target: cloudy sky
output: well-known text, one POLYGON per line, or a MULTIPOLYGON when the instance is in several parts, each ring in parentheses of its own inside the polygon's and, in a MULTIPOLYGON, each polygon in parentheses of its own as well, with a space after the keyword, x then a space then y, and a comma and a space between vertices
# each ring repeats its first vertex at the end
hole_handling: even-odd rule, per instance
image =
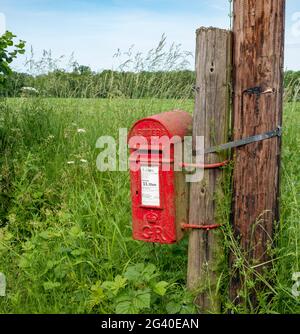
MULTIPOLYGON (((94 71, 115 66, 113 56, 118 48, 125 51, 134 44, 136 50, 144 52, 156 46, 164 32, 169 43, 175 42, 181 44, 183 50, 194 52, 195 44, 195 30, 200 26, 215 26, 228 29, 230 21, 228 16, 229 10, 228 0, 0 0, 0 12, 5 15, 7 29, 12 31, 20 38, 26 40, 28 50, 32 46, 37 58, 41 53, 43 49, 52 50, 52 54, 56 57, 63 55, 70 56, 73 51, 75 59, 81 64, 89 65, 94 71)), ((300 69, 300 0, 287 0, 286 27, 286 59, 285 68, 290 69, 300 69)), ((23 64, 25 56, 14 64, 15 69, 24 70, 23 64)))

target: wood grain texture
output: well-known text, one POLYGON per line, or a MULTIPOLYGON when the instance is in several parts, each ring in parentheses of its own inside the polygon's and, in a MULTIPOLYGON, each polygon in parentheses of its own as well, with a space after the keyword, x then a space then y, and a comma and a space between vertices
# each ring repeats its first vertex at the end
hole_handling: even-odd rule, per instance
MULTIPOLYGON (((228 136, 229 115, 230 109, 230 100, 229 96, 231 72, 231 40, 232 33, 226 30, 211 28, 201 28, 196 32, 196 90, 195 109, 193 123, 193 136, 205 136, 205 148, 227 142, 228 136)), ((192 290, 199 289, 198 304, 202 313, 219 312, 221 308, 216 290, 217 275, 216 271, 219 259, 219 251, 220 231, 216 230, 212 231, 194 230, 190 233, 188 259, 188 275, 187 282, 188 288, 192 290)), ((218 169, 206 170, 203 181, 198 183, 191 183, 190 194, 190 208, 189 223, 199 225, 215 224, 215 194, 222 171, 218 169)), ((223 154, 210 154, 205 157, 205 163, 214 163, 222 161, 227 157, 223 154)))
MULTIPOLYGON (((283 68, 284 62, 284 36, 285 0, 234 0, 234 48, 233 55, 234 71, 234 87, 233 135, 235 140, 273 130, 282 123, 283 68), (272 92, 259 97, 243 93, 246 89, 260 85, 263 91, 270 89, 272 92)), ((279 137, 256 143, 235 150, 235 166, 233 180, 234 193, 232 208, 232 219, 235 236, 249 265, 259 265, 269 260, 268 247, 273 241, 274 222, 279 220, 279 213, 278 209, 281 141, 279 137)), ((243 285, 237 270, 233 275, 230 291, 231 299, 240 303, 239 291, 243 285)), ((230 261, 233 269, 235 257, 232 253, 230 261)), ((259 271, 263 270, 264 266, 260 266, 259 271)))

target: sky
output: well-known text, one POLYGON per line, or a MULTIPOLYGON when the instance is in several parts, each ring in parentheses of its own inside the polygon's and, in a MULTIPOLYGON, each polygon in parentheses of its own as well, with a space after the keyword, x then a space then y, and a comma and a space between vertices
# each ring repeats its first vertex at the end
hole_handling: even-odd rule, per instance
MULTIPOLYGON (((23 56, 14 63, 15 70, 25 71, 24 63, 32 45, 36 59, 40 57, 44 49, 51 49, 53 57, 66 56, 63 62, 68 60, 72 53, 79 64, 87 65, 96 71, 117 67, 117 60, 113 56, 117 50, 126 51, 133 45, 135 50, 145 53, 157 45, 162 35, 166 34, 169 45, 173 42, 181 45, 182 50, 194 52, 195 48, 195 30, 201 26, 214 26, 222 28, 229 28, 230 22, 228 0, 0 0, 0 20, 5 15, 6 28, 14 33, 21 39, 27 41, 27 56, 23 56)), ((300 0, 287 0, 286 22, 285 69, 300 70, 300 0)))

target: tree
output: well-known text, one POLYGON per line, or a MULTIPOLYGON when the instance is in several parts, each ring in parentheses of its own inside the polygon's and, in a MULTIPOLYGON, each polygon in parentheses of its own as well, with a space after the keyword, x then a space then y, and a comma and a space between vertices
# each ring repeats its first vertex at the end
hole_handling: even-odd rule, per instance
POLYGON ((12 70, 10 66, 10 65, 17 56, 19 54, 24 54, 25 52, 25 41, 21 40, 17 43, 15 43, 14 38, 17 36, 12 33, 8 31, 6 31, 6 33, 1 36, 0 37, 0 86, 3 86, 5 82, 6 78, 12 74, 12 70))
POLYGON ((92 74, 92 71, 90 67, 89 66, 81 65, 76 64, 73 69, 73 73, 79 74, 82 75, 88 74, 86 75, 92 74))

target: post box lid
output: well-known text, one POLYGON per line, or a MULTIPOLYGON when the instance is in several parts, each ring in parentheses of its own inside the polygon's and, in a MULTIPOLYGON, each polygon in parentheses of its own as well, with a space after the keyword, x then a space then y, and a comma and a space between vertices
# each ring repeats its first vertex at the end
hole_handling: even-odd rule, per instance
POLYGON ((134 124, 129 134, 129 139, 133 136, 144 136, 148 138, 152 136, 162 137, 163 136, 167 136, 170 138, 177 136, 182 139, 186 136, 192 134, 192 116, 190 113, 180 110, 174 110, 172 111, 166 112, 141 119, 134 124))

